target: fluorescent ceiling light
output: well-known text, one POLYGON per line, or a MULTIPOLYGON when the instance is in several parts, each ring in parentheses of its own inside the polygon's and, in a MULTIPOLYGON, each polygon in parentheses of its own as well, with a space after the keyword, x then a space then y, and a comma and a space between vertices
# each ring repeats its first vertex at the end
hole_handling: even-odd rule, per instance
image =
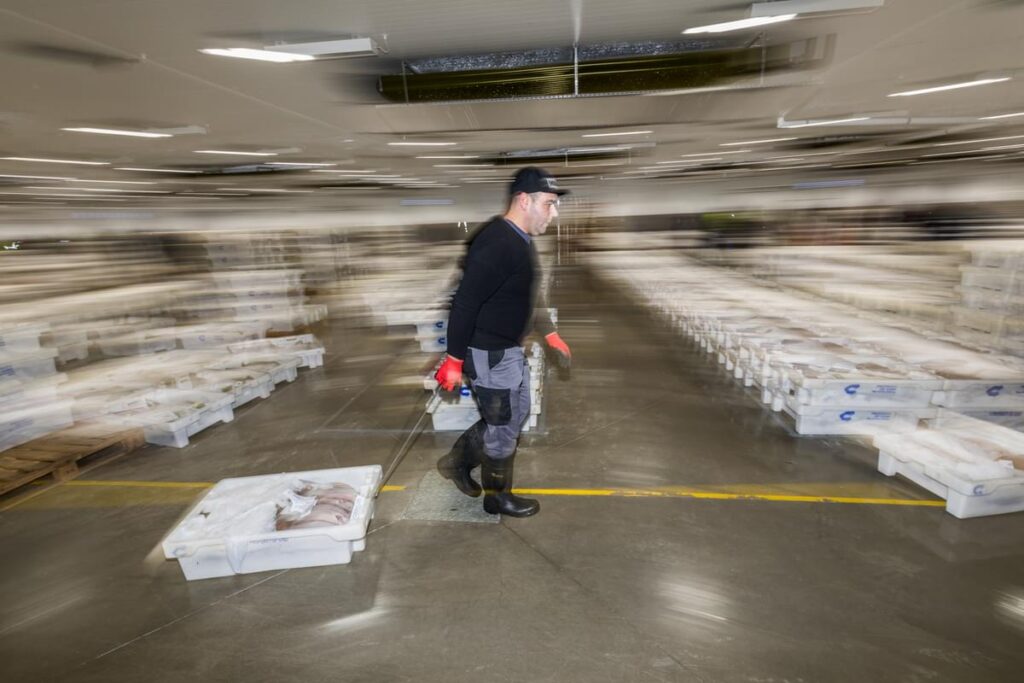
POLYGON ((587 138, 611 137, 620 136, 641 135, 654 133, 650 130, 637 130, 633 131, 601 133, 584 134, 580 137, 587 138))
POLYGON ((1024 112, 1018 112, 1012 113, 990 116, 982 117, 978 120, 993 120, 1016 117, 1024 116, 1024 112))
POLYGON ((141 131, 122 130, 86 127, 66 127, 61 129, 64 131, 99 134, 149 138, 163 138, 174 137, 169 133, 156 133, 141 131))
POLYGON ((705 153, 698 153, 679 155, 682 157, 690 158, 691 157, 708 157, 712 156, 716 157, 728 154, 737 154, 748 153, 752 150, 737 150, 735 151, 721 151, 705 153))
POLYGON ((72 188, 75 192, 89 192, 112 193, 136 193, 159 194, 169 194, 171 191, 159 191, 147 190, 125 189, 101 188, 86 188, 82 187, 70 188, 51 187, 39 186, 28 186, 24 189, 67 191, 72 188))
POLYGON ((212 55, 281 63, 304 61, 311 61, 316 58, 310 55, 276 51, 245 48, 211 48, 209 49, 199 49, 201 53, 212 55))
POLYGON ((793 19, 798 15, 794 14, 783 14, 774 16, 756 17, 728 22, 695 27, 687 29, 681 33, 685 34, 718 33, 739 30, 788 21, 793 19))
POLYGON ((434 164, 433 166, 437 168, 489 168, 493 167, 493 164, 488 164, 434 164))
POLYGON ((775 0, 768 2, 756 2, 751 5, 750 12, 751 17, 779 15, 785 13, 795 13, 801 15, 810 13, 837 12, 853 10, 878 8, 883 6, 885 0, 775 0))
POLYGON ((797 140, 797 137, 784 137, 780 138, 777 138, 754 140, 738 142, 722 143, 719 146, 738 146, 758 144, 763 144, 786 141, 797 140))
POLYGON ((671 165, 686 164, 697 164, 709 161, 717 161, 721 160, 721 157, 703 157, 705 158, 700 158, 685 160, 678 160, 660 161, 655 163, 659 165, 666 165, 673 164, 671 165))
POLYGON ((403 141, 401 142, 392 142, 386 143, 390 146, 423 146, 428 147, 439 146, 453 146, 457 144, 456 142, 407 142, 403 141))
POLYGON ((370 174, 377 173, 377 170, 363 169, 331 169, 329 170, 316 170, 311 172, 324 173, 349 174, 370 174))
POLYGON ((565 152, 572 153, 598 153, 608 151, 625 151, 633 149, 633 146, 629 145, 608 145, 604 146, 584 147, 571 147, 564 150, 565 152))
POLYGON ((252 156, 263 157, 276 156, 277 152, 250 152, 226 150, 194 150, 194 153, 224 155, 252 156))
POLYGON ((159 169, 151 168, 128 167, 117 167, 113 170, 131 171, 142 172, 161 173, 184 174, 193 174, 200 173, 200 171, 190 170, 159 169))
POLYGON ((976 80, 945 85, 922 89, 898 92, 889 94, 888 97, 897 97, 912 96, 973 87, 1009 81, 1011 77, 1002 77, 1000 78, 993 78, 976 80))
POLYGON ((273 166, 305 168, 332 167, 338 165, 335 163, 320 163, 288 162, 267 162, 266 165, 273 166))
POLYGON ((871 117, 847 117, 849 118, 827 120, 807 121, 799 123, 791 122, 780 122, 779 127, 784 128, 798 128, 818 126, 834 125, 864 121, 870 120, 871 117))
POLYGON ((216 189, 219 191, 234 191, 257 192, 284 193, 312 193, 314 190, 293 190, 283 189, 261 188, 243 188, 224 187, 216 189))
POLYGON ((322 57, 349 57, 372 56, 378 53, 377 45, 373 39, 366 37, 353 38, 301 43, 279 44, 265 47, 264 51, 288 54, 309 58, 322 57))
POLYGON ((27 175, 22 175, 0 174, 0 178, 19 179, 35 179, 46 180, 69 181, 74 181, 74 178, 64 177, 45 176, 27 175))
POLYGON ((11 157, 2 157, 1 160, 18 161, 49 163, 83 165, 109 165, 109 162, 96 162, 72 160, 55 159, 45 158, 11 157))
POLYGON ((82 179, 68 178, 66 179, 62 179, 71 182, 97 183, 110 184, 120 184, 143 185, 152 185, 157 183, 150 181, 122 181, 104 180, 82 179))
POLYGON ((480 157, 477 155, 436 155, 434 156, 417 156, 414 158, 421 159, 437 160, 456 159, 476 159, 480 157))

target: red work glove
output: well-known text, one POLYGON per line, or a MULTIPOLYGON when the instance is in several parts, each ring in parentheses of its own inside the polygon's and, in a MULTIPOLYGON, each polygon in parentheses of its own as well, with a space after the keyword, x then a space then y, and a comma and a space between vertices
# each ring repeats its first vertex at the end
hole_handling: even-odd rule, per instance
POLYGON ((556 331, 545 336, 545 340, 550 348, 559 354, 559 363, 564 367, 568 367, 571 363, 571 352, 568 346, 556 331))
POLYGON ((462 370, 464 361, 447 355, 444 361, 435 374, 435 378, 442 390, 451 391, 462 385, 462 370))

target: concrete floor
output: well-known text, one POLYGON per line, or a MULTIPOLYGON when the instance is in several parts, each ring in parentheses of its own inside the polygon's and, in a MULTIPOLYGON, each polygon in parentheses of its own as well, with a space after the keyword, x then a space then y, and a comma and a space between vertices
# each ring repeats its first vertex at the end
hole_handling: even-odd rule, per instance
MULTIPOLYGON (((424 433, 391 482, 406 489, 382 494, 366 550, 347 565, 186 582, 175 562, 163 560, 158 544, 202 488, 130 486, 130 482, 211 482, 225 477, 388 462, 425 399, 416 384, 431 360, 401 338, 334 322, 326 332, 329 354, 325 368, 301 373, 299 381, 238 412, 235 422, 203 432, 184 450, 149 447, 72 483, 49 490, 0 514, 0 680, 5 681, 464 681, 830 681, 1017 681, 1024 675, 1024 515, 958 521, 937 507, 642 495, 545 495, 538 517, 487 524, 401 520, 418 484, 455 435, 424 433)), ((643 314, 579 273, 568 273, 559 292, 563 335, 573 347, 576 363, 569 378, 552 373, 547 394, 546 433, 522 440, 516 485, 564 489, 685 487, 700 490, 927 500, 921 490, 875 473, 873 451, 846 440, 796 437, 704 356, 663 332, 643 314)))

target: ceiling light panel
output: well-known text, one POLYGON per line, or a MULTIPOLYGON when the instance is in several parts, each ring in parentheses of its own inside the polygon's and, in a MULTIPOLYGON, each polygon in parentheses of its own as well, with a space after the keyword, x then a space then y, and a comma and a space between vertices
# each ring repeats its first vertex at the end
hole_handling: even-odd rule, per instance
POLYGON ((96 166, 109 165, 109 162, 99 162, 72 160, 45 158, 15 157, 0 157, 0 160, 17 161, 40 163, 68 164, 73 165, 89 165, 96 166))
POLYGON ((204 154, 219 155, 251 156, 258 157, 266 157, 277 156, 277 152, 252 152, 228 150, 194 150, 194 153, 204 154))
POLYGON ((199 52, 210 55, 262 61, 280 63, 311 61, 316 58, 310 55, 246 48, 210 48, 208 49, 200 49, 199 52))
POLYGON ((1012 79, 1009 77, 993 78, 981 79, 926 88, 899 92, 889 94, 888 97, 899 97, 914 96, 954 90, 987 85, 1005 82, 1012 79))
POLYGON ((773 16, 755 17, 734 21, 694 27, 684 30, 682 33, 687 35, 709 33, 718 33, 727 32, 752 28, 789 21, 796 18, 797 14, 782 14, 773 16))
POLYGON ((66 127, 60 129, 64 131, 86 133, 109 135, 134 137, 145 138, 168 138, 173 136, 167 133, 158 133, 143 131, 136 131, 112 129, 84 127, 66 127))

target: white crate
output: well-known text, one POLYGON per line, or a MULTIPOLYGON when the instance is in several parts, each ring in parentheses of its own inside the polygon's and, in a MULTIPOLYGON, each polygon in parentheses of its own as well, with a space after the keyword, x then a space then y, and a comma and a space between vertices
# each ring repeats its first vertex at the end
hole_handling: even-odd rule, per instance
POLYGON ((278 354, 290 354, 299 359, 301 368, 314 368, 322 366, 325 350, 313 334, 306 334, 286 337, 277 337, 236 343, 228 345, 228 350, 233 353, 254 352, 268 352, 278 354))
POLYGON ((421 351, 425 352, 436 353, 445 352, 447 348, 447 337, 443 335, 433 335, 429 337, 416 337, 420 344, 421 351))
POLYGON ((179 448, 187 446, 191 436, 217 423, 233 421, 232 397, 210 391, 196 390, 157 389, 137 393, 120 401, 116 412, 106 415, 103 419, 108 422, 143 427, 146 443, 179 448))
POLYGON ((960 266, 962 281, 962 286, 973 287, 1003 292, 1012 295, 1019 295, 1024 294, 1024 272, 1012 270, 971 266, 960 266))
POLYGON ((30 352, 40 348, 40 336, 49 329, 49 325, 44 323, 39 324, 31 323, 11 324, 0 325, 0 353, 15 353, 30 352))
POLYGON ((417 330, 416 334, 417 338, 428 338, 443 334, 447 331, 447 318, 421 322, 417 322, 416 325, 417 330))
POLYGON ((29 380, 48 377, 56 374, 55 360, 57 355, 56 349, 48 348, 39 348, 32 351, 13 353, 0 352, 0 383, 10 379, 29 380))
POLYGON ((5 411, 0 418, 0 451, 15 447, 72 425, 74 421, 71 409, 73 402, 69 400, 52 400, 47 402, 5 411))
POLYGON ((1002 382, 995 380, 945 380, 942 391, 936 392, 933 403, 944 407, 960 409, 969 408, 979 409, 984 408, 993 409, 1003 407, 1024 406, 1024 380, 1018 378, 1002 382))
POLYGON ((284 382, 293 382, 297 377, 297 370, 301 361, 296 357, 267 354, 249 353, 239 353, 225 357, 215 362, 208 367, 212 370, 228 370, 244 368, 256 373, 267 373, 275 385, 284 382))
POLYGON ((878 470, 887 476, 901 475, 947 501, 947 511, 959 518, 965 518, 1024 511, 1024 472, 1013 464, 1024 462, 1024 434, 945 412, 935 425, 946 425, 903 436, 883 436, 875 439, 875 446, 879 448, 878 470), (991 458, 996 454, 1005 456, 1004 467, 991 458))
POLYGON ((350 563, 353 553, 365 549, 367 527, 374 514, 374 495, 382 476, 381 466, 369 466, 298 472, 221 480, 200 499, 162 543, 165 558, 177 560, 187 580, 192 580, 286 569, 350 563), (273 491, 277 484, 283 490, 297 480, 324 483, 343 483, 355 488, 359 495, 347 524, 330 527, 276 531, 271 528, 260 533, 252 532, 207 534, 203 529, 238 511, 230 509, 231 502, 245 496, 251 490, 273 491))
POLYGON ((432 411, 432 422, 434 431, 464 431, 481 419, 477 407, 471 403, 462 404, 458 403, 448 403, 442 402, 437 408, 432 411))
POLYGON ((266 324, 259 322, 225 322, 191 326, 178 328, 175 333, 183 348, 190 350, 211 348, 264 337, 267 329, 266 324))
POLYGON ((865 409, 846 409, 838 407, 792 406, 787 404, 784 411, 794 420, 796 432, 803 435, 870 435, 911 432, 918 428, 920 420, 935 417, 936 409, 908 408, 865 409))
POLYGON ((787 401, 806 405, 825 406, 837 406, 862 409, 917 407, 926 407, 930 405, 935 391, 943 386, 942 379, 928 380, 882 380, 851 377, 844 379, 812 379, 802 378, 794 382, 787 401))
POLYGON ((268 373, 237 369, 235 370, 203 370, 195 373, 197 388, 207 391, 212 391, 219 394, 232 396, 232 408, 236 409, 258 398, 268 398, 275 388, 275 384, 268 373))
POLYGON ((170 328, 146 329, 134 331, 119 335, 108 336, 97 340, 97 345, 102 353, 108 357, 118 357, 144 355, 177 349, 177 328, 170 328))
POLYGON ((996 311, 1016 315, 1024 315, 1024 296, 1017 296, 998 291, 987 289, 965 286, 960 287, 961 300, 964 306, 969 308, 996 311))
POLYGON ((1006 408, 999 410, 958 410, 962 415, 994 424, 1018 431, 1024 431, 1024 408, 1016 410, 1006 408))

